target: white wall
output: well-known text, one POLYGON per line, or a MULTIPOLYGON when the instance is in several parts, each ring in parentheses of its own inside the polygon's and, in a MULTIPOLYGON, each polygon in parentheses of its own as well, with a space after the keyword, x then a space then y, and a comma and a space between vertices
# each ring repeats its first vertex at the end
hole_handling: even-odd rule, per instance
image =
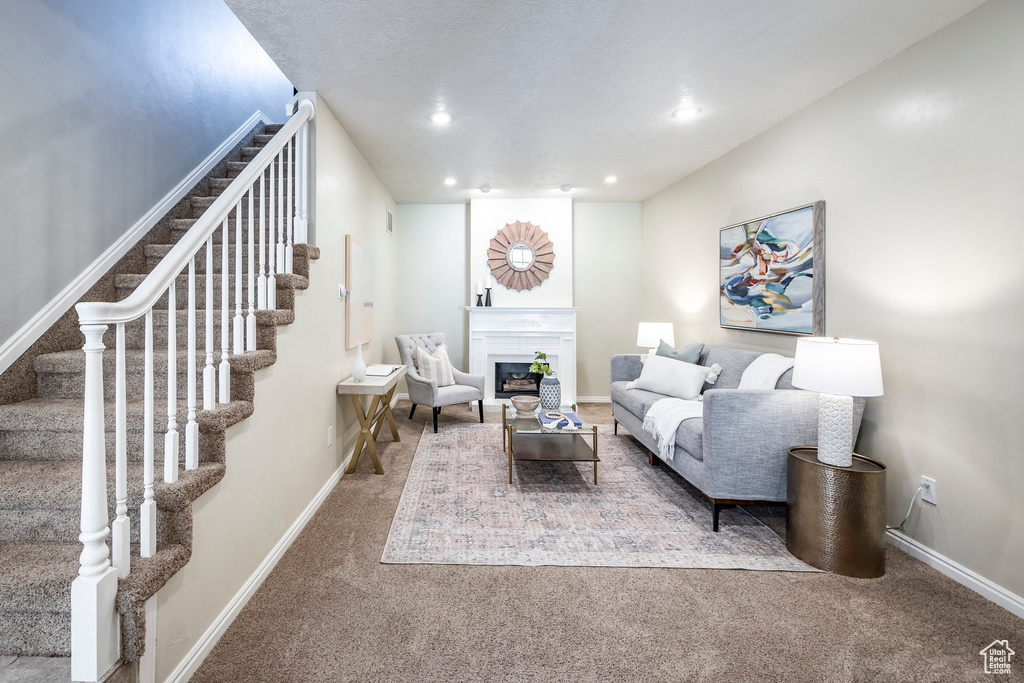
MULTIPOLYGON (((415 205, 399 205, 395 217, 395 239, 397 243, 397 301, 396 306, 397 334, 445 332, 448 342, 450 359, 454 365, 464 371, 468 370, 465 354, 467 339, 467 314, 464 307, 475 303, 475 295, 471 301, 468 279, 467 247, 469 238, 468 227, 468 208, 467 204, 415 205)), ((395 362, 400 362, 393 339, 385 346, 386 356, 395 362)))
MULTIPOLYGON (((399 205, 396 217, 396 239, 398 243, 398 301, 396 306, 397 334, 441 330, 448 334, 451 357, 455 365, 465 370, 468 318, 463 306, 475 304, 475 284, 486 277, 486 248, 491 237, 508 222, 525 219, 555 231, 556 266, 570 272, 570 283, 553 276, 536 289, 520 294, 499 285, 491 294, 495 306, 578 306, 577 387, 578 396, 603 399, 609 395, 611 354, 634 352, 636 328, 640 318, 641 205, 637 203, 573 203, 569 200, 486 200, 473 200, 472 208, 462 205, 399 205), (466 220, 470 211, 484 227, 473 232, 466 220), (552 207, 556 212, 548 225, 539 221, 552 207), (570 224, 564 226, 564 207, 571 207, 570 224), (529 299, 526 295, 542 292, 547 296, 529 299)), ((385 345, 389 360, 398 360, 396 348, 385 345)))
POLYGON ((637 326, 641 316, 641 203, 580 203, 573 204, 574 240, 574 305, 580 307, 577 317, 577 391, 579 397, 604 399, 610 396, 610 359, 613 354, 639 352, 635 346, 637 326))
POLYGON ((1024 185, 1024 49, 1024 2, 993 0, 643 203, 643 317, 675 321, 677 341, 694 340, 793 353, 794 338, 719 329, 718 320, 718 229, 727 225, 823 198, 826 202, 827 334, 878 340, 882 356, 886 396, 869 401, 857 450, 888 465, 888 522, 898 524, 923 473, 938 480, 939 506, 918 505, 906 528, 913 538, 1021 596, 1024 592, 1024 495, 1024 460, 1019 443, 1021 406, 1024 401, 1024 318, 1016 311, 1015 298, 1024 285, 1024 271, 1015 264, 1015 248, 1024 225, 1020 202, 1024 185))
POLYGON ((359 427, 348 397, 336 396, 336 382, 348 377, 356 352, 344 350, 344 305, 338 297, 338 284, 344 281, 344 235, 350 231, 373 250, 376 337, 363 352, 367 363, 380 361, 382 345, 394 342, 380 332, 394 326, 396 242, 384 230, 384 208, 395 204, 323 101, 318 98, 315 122, 316 177, 318 240, 322 258, 311 265, 310 289, 296 292, 295 323, 278 328, 278 363, 257 373, 255 414, 228 430, 226 478, 194 503, 193 552, 190 562, 158 593, 157 680, 165 680, 252 574, 325 483, 350 456, 359 427), (327 446, 327 428, 334 425, 337 438, 333 446, 327 446))
POLYGON ((0 233, 0 344, 11 337, 259 108, 275 121, 283 118, 285 102, 291 97, 293 87, 221 0, 170 0, 151 4, 122 0, 99 3, 35 0, 4 3, 0 32, 0 112, 0 204, 4 207, 0 233))
POLYGON ((572 307, 573 293, 573 250, 572 200, 568 198, 550 199, 473 199, 470 203, 470 286, 475 291, 476 283, 485 281, 490 272, 487 263, 487 249, 491 240, 506 224, 521 221, 539 225, 548 235, 553 244, 555 257, 549 278, 531 290, 519 292, 507 289, 499 283, 491 292, 492 305, 520 307, 572 307))

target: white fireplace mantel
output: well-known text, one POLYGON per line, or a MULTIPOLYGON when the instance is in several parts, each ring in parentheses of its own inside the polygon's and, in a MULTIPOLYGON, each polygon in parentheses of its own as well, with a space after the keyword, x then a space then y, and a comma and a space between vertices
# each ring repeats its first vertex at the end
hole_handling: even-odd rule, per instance
POLYGON ((469 316, 469 373, 485 375, 485 405, 497 405, 503 401, 495 399, 495 362, 532 362, 537 351, 547 353, 549 363, 561 385, 563 404, 576 402, 576 321, 577 307, 490 307, 466 306, 469 316))

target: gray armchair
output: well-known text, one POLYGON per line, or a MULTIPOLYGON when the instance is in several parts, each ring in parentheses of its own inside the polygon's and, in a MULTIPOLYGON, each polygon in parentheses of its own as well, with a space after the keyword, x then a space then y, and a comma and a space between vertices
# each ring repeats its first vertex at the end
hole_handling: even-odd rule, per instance
POLYGON ((409 417, 413 418, 417 405, 426 405, 431 407, 433 412, 433 430, 437 433, 437 420, 442 407, 463 403, 478 402, 480 422, 484 422, 483 405, 485 379, 483 375, 475 375, 464 373, 453 367, 452 369, 456 384, 439 388, 435 381, 428 381, 417 373, 414 361, 414 347, 418 346, 431 353, 446 341, 444 333, 428 333, 412 335, 399 335, 395 337, 402 362, 409 367, 406 377, 409 395, 412 405, 409 417))

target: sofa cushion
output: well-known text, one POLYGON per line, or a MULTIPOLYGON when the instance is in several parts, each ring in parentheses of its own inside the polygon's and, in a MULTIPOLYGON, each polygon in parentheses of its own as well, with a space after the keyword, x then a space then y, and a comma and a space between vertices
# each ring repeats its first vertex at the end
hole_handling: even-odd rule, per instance
POLYGON ((674 359, 687 363, 696 364, 704 347, 704 343, 695 343, 685 344, 676 350, 662 340, 656 352, 657 355, 674 359))
POLYGON ((645 414, 656 401, 663 399, 664 395, 640 389, 627 390, 626 387, 629 383, 625 381, 619 381, 611 383, 611 399, 623 407, 638 418, 642 420, 645 414))
POLYGON ((703 449, 702 442, 703 420, 699 418, 686 419, 682 421, 676 431, 676 440, 677 446, 682 447, 690 457, 703 462, 703 449))
POLYGON ((713 385, 705 383, 703 389, 705 391, 711 388, 720 389, 733 389, 738 388, 743 372, 754 359, 761 355, 761 352, 747 350, 735 349, 718 346, 705 346, 704 351, 701 355, 700 364, 709 367, 716 363, 722 367, 721 373, 713 385))

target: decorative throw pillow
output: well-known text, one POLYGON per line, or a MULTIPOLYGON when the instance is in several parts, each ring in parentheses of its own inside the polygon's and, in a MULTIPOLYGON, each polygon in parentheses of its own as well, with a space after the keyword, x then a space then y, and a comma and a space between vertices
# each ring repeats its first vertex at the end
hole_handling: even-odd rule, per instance
POLYGON ((439 388, 455 384, 451 363, 447 351, 446 343, 442 343, 431 354, 419 346, 415 346, 414 361, 417 372, 420 376, 429 381, 434 380, 439 388))
POLYGON ((692 364, 696 364, 704 347, 704 343, 695 343, 685 344, 677 350, 673 350, 672 347, 662 340, 656 352, 656 355, 670 358, 692 364))
POLYGON ((709 368, 656 355, 649 355, 643 366, 640 377, 627 385, 627 389, 642 389, 653 392, 687 400, 698 399, 705 382, 712 384, 716 381, 722 367, 716 364, 709 368))

